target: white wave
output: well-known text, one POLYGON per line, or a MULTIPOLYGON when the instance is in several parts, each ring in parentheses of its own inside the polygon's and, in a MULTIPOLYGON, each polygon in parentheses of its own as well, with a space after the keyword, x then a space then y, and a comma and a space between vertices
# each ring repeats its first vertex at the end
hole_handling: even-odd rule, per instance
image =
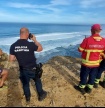
POLYGON ((13 43, 18 39, 20 38, 18 37, 10 37, 6 38, 0 38, 0 45, 11 45, 13 43))
MULTIPOLYGON (((43 34, 39 34, 35 35, 38 41, 42 43, 43 47, 43 51, 41 52, 44 52, 49 51, 58 47, 62 47, 61 46, 63 47, 75 44, 78 44, 84 37, 86 33, 87 32, 71 32, 69 33, 53 33, 43 34)), ((19 39, 19 36, 17 36, 15 37, 1 38, 0 39, 0 47, 2 47, 8 54, 9 50, 9 46, 17 40, 19 39)), ((30 39, 29 41, 31 41, 30 39)))
MULTIPOLYGON (((78 32, 72 32, 70 33, 55 33, 43 34, 35 35, 36 37, 39 42, 43 41, 56 40, 62 39, 73 38, 74 36, 74 38, 78 36, 78 37, 85 34, 78 32)), ((16 40, 20 38, 16 36, 16 37, 0 38, 0 45, 10 45, 16 41, 16 40)))
POLYGON ((80 32, 76 32, 64 33, 58 32, 60 33, 52 33, 42 34, 38 34, 37 37, 47 36, 51 36, 49 35, 54 36, 55 34, 55 36, 64 34, 65 35, 74 34, 78 34, 80 32))
POLYGON ((74 36, 74 38, 78 36, 78 37, 82 35, 86 36, 85 35, 85 33, 79 32, 71 32, 69 33, 54 33, 44 34, 36 35, 37 40, 40 41, 44 41, 55 40, 62 39, 73 38, 74 36))

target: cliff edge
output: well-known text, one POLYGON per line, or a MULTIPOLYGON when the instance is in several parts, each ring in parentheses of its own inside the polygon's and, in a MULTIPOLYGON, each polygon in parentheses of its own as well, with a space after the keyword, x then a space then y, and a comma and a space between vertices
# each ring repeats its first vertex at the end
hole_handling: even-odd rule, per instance
MULTIPOLYGON (((43 73, 42 77, 43 89, 47 91, 48 93, 47 98, 40 102, 38 101, 36 92, 33 80, 31 80, 30 84, 31 96, 32 94, 31 98, 30 107, 104 107, 105 105, 105 98, 104 100, 105 94, 105 89, 100 86, 97 89, 93 88, 93 90, 91 94, 87 94, 83 95, 78 91, 74 88, 74 85, 78 85, 79 81, 79 77, 81 64, 81 60, 80 58, 76 58, 65 56, 56 56, 49 60, 47 63, 43 64, 43 73)), ((8 88, 3 87, 5 88, 0 89, 0 106, 3 107, 26 107, 25 97, 24 96, 22 87, 21 83, 19 79, 19 71, 18 64, 16 61, 13 66, 9 71, 9 75, 7 81, 4 83, 6 84, 8 88)), ((8 55, 4 53, 1 57, 0 60, 0 66, 5 67, 7 61, 8 55)), ((102 77, 103 79, 103 74, 102 77)))

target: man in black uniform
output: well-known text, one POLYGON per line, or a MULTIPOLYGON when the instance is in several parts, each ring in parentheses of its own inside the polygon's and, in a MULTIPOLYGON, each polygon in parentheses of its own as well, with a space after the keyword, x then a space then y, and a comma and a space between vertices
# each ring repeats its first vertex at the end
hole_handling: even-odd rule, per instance
POLYGON ((31 101, 30 100, 31 95, 29 85, 30 78, 32 78, 35 82, 36 89, 38 94, 38 100, 40 101, 44 99, 47 95, 47 92, 42 89, 42 84, 41 80, 36 74, 37 72, 35 70, 37 63, 36 65, 36 60, 34 52, 35 51, 39 52, 43 50, 42 45, 37 41, 35 36, 32 34, 31 40, 33 40, 33 42, 29 42, 28 40, 29 36, 29 30, 26 28, 24 27, 20 29, 20 39, 16 41, 16 42, 11 45, 10 50, 9 61, 10 63, 14 61, 16 58, 19 64, 20 70, 20 79, 23 85, 23 89, 26 99, 27 102, 31 101), (34 73, 33 71, 34 69, 34 73))

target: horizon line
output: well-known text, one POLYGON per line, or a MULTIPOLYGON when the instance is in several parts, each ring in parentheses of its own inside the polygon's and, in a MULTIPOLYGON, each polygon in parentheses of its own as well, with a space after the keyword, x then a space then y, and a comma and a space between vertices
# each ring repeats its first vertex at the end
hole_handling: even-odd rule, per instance
MULTIPOLYGON (((60 24, 64 25, 62 24, 71 25, 88 25, 97 24, 95 23, 67 23, 55 22, 13 22, 9 21, 9 22, 4 21, 2 22, 0 20, 0 23, 23 23, 34 24, 60 24)), ((103 24, 101 23, 99 24, 105 25, 103 22, 103 24)))

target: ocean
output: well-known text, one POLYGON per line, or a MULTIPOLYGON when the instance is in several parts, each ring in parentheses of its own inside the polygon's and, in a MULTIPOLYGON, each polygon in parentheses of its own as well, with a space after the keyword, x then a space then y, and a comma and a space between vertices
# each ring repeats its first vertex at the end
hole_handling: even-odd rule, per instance
MULTIPOLYGON (((91 27, 91 25, 75 24, 54 24, 36 23, 7 23, 1 22, 0 25, 0 48, 5 52, 8 54, 9 54, 9 49, 11 44, 15 42, 15 41, 19 39, 19 34, 21 26, 22 27, 27 27, 31 33, 35 35, 37 40, 41 43, 43 47, 43 51, 39 52, 35 52, 36 54, 35 53, 37 60, 38 64, 40 62, 45 63, 50 59, 55 56, 65 56, 80 57, 80 54, 77 49, 78 49, 79 44, 81 43, 84 38, 91 35, 90 29, 91 27)), ((100 34, 104 37, 105 37, 105 25, 102 25, 102 30, 100 34)))

